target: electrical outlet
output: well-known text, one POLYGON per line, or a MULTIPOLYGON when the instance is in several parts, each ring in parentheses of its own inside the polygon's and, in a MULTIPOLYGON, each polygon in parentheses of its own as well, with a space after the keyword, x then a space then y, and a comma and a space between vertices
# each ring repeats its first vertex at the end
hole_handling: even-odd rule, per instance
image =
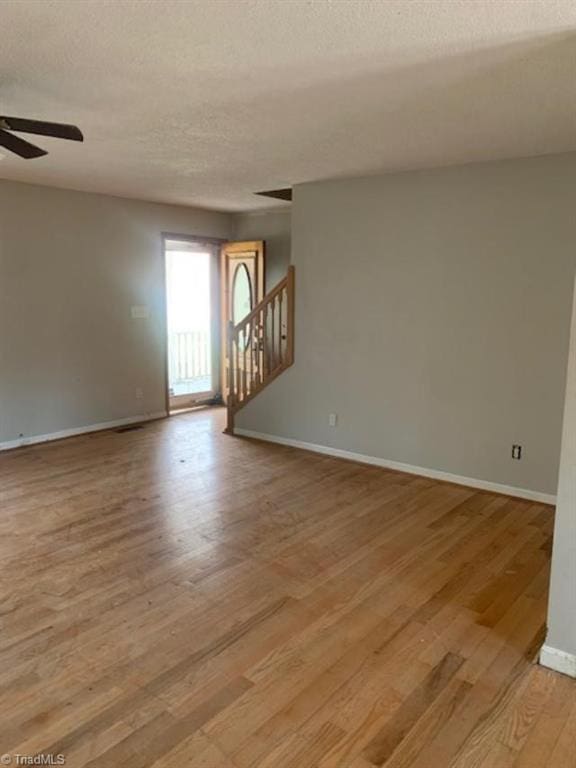
POLYGON ((517 444, 512 445, 512 459, 519 460, 521 460, 522 456, 522 446, 517 444))
POLYGON ((143 399, 144 395, 144 392, 142 388, 141 387, 137 387, 135 390, 135 397, 140 400, 143 399))
POLYGON ((334 427, 338 426, 337 425, 337 421, 338 417, 336 413, 331 413, 328 420, 329 426, 334 427))

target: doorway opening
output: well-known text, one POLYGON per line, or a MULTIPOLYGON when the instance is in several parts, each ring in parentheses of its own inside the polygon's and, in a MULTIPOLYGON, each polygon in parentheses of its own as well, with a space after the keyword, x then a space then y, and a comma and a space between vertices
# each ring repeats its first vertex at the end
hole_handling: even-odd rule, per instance
POLYGON ((168 409, 171 412, 217 401, 220 395, 219 354, 220 343, 218 321, 218 257, 219 249, 218 244, 191 239, 165 237, 164 244, 166 299, 167 367, 168 409))

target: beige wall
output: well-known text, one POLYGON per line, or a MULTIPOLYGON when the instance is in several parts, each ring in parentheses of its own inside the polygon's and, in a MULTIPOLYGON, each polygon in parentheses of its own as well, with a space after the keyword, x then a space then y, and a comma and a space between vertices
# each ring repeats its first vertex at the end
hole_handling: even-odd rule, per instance
POLYGON ((572 656, 572 663, 561 662, 547 651, 543 656, 543 660, 546 664, 570 673, 576 677, 576 303, 573 314, 563 432, 557 509, 556 513, 548 623, 547 647, 572 656))
POLYGON ((290 262, 291 242, 291 212, 290 208, 269 211, 244 213, 235 215, 235 239, 240 240, 262 239, 266 241, 266 290, 268 291, 272 288, 285 276, 290 262))
POLYGON ((233 217, 223 214, 9 182, 0 182, 0 443, 164 410, 162 231, 227 238, 233 235, 233 217), (132 320, 130 310, 132 305, 147 305, 150 315, 148 319, 132 320), (137 401, 134 391, 141 387, 145 396, 137 401))
POLYGON ((296 186, 292 214, 292 258, 296 268, 296 364, 238 415, 238 427, 547 494, 556 493, 572 290, 576 253, 576 219, 574 209, 576 154, 296 186), (522 461, 511 460, 512 443, 524 445, 522 461), (327 425, 330 412, 338 413, 338 427, 327 425))

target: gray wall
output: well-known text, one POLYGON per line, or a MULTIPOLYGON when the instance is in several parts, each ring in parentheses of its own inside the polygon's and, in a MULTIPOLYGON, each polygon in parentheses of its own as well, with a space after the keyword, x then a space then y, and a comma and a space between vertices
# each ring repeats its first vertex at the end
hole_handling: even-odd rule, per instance
POLYGON ((270 290, 285 276, 290 262, 291 244, 291 209, 287 208, 270 211, 235 214, 235 240, 243 240, 262 239, 266 241, 266 291, 270 290))
POLYGON ((549 494, 556 492, 576 243, 575 193, 576 189, 576 154, 296 186, 292 214, 292 258, 296 268, 296 364, 237 416, 239 427, 549 494), (511 444, 522 443, 525 452, 521 461, 511 460, 511 444), (328 427, 328 413, 338 413, 338 427, 328 427))
POLYGON ((573 655, 576 663, 576 303, 573 313, 562 443, 557 509, 556 513, 549 608, 547 646, 573 655))
POLYGON ((161 236, 162 231, 227 238, 233 235, 233 221, 230 215, 8 182, 0 182, 0 443, 113 420, 164 410, 163 311, 163 275, 161 236), (132 320, 130 310, 132 305, 146 305, 151 313, 148 319, 132 320), (143 399, 137 400, 134 393, 139 386, 144 392, 143 399))

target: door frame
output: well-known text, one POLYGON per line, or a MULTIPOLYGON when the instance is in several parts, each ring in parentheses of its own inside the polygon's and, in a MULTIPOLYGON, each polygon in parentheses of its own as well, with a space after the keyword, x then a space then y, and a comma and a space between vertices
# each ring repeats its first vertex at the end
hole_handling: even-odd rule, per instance
POLYGON ((210 286, 211 302, 211 330, 212 364, 214 395, 207 398, 191 399, 184 408, 207 404, 218 404, 222 402, 221 381, 222 380, 220 351, 221 347, 221 327, 220 319, 221 315, 220 298, 221 272, 220 257, 221 247, 228 241, 224 238, 215 238, 179 233, 161 232, 161 256, 162 278, 162 350, 164 370, 165 402, 166 416, 170 416, 172 411, 170 400, 169 368, 168 329, 167 278, 166 265, 166 241, 178 241, 195 244, 209 248, 211 252, 210 286))

